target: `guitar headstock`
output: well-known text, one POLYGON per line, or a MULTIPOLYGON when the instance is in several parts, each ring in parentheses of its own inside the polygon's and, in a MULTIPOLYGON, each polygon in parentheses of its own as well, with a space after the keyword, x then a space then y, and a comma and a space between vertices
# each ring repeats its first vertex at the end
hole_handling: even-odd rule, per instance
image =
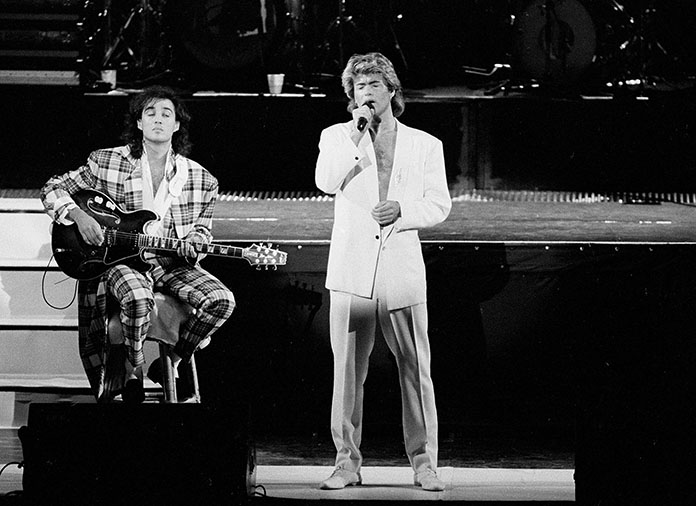
POLYGON ((287 261, 287 253, 272 248, 271 244, 267 245, 261 244, 255 244, 243 249, 242 256, 252 265, 257 267, 257 269, 272 267, 275 268, 280 265, 285 265, 287 261))

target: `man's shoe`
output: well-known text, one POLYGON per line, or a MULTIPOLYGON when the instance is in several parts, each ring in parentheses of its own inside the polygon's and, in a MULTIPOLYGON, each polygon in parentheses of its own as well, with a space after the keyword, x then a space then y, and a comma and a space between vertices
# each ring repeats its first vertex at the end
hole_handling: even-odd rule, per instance
POLYGON ((333 490, 342 489, 347 486, 356 485, 361 485, 362 483, 361 477, 359 473, 352 472, 342 468, 336 468, 330 477, 321 483, 320 488, 327 490, 333 490))
POLYGON ((441 491, 445 490, 445 484, 437 476, 435 472, 429 469, 423 472, 414 475, 414 484, 417 486, 421 486, 423 490, 430 491, 441 491))
POLYGON ((152 382, 157 384, 162 385, 163 381, 163 376, 162 367, 160 359, 155 359, 150 365, 147 372, 147 376, 152 382))
POLYGON ((145 396, 142 381, 137 379, 129 379, 126 383, 123 390, 121 394, 123 402, 129 404, 139 404, 144 402, 145 396))
MULTIPOLYGON (((184 371, 182 375, 175 380, 177 395, 178 398, 187 399, 187 402, 197 402, 193 386, 188 376, 188 372, 184 371), (194 401, 189 400, 194 398, 194 401)), ((157 359, 150 364, 147 373, 147 377, 155 383, 163 386, 164 381, 161 360, 157 359)), ((184 369, 187 365, 182 363, 184 369)))

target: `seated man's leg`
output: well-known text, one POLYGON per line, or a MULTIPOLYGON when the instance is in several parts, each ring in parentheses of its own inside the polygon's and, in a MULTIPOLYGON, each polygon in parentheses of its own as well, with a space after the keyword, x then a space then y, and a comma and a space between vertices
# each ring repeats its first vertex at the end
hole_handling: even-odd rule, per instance
POLYGON ((119 304, 122 329, 129 364, 132 376, 142 379, 142 373, 141 369, 144 362, 143 344, 149 327, 150 313, 154 305, 154 298, 152 288, 152 281, 150 277, 125 265, 116 265, 108 270, 104 275, 108 292, 111 298, 119 304))
POLYGON ((163 286, 163 290, 194 307, 196 311, 183 325, 180 338, 173 350, 176 359, 188 361, 201 341, 216 331, 231 315, 235 307, 235 301, 232 292, 217 278, 204 270, 186 265, 180 265, 165 273, 156 281, 163 286))

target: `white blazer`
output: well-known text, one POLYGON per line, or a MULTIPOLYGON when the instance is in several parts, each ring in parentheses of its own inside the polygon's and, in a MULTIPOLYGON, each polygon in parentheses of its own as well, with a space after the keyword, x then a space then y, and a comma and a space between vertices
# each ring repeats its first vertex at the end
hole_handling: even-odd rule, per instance
POLYGON ((321 135, 315 177, 316 186, 327 194, 335 194, 334 222, 327 271, 326 287, 331 290, 341 291, 364 297, 372 297, 380 246, 383 250, 380 258, 381 268, 386 269, 388 309, 396 309, 426 302, 426 277, 418 229, 435 225, 445 220, 451 208, 451 201, 447 184, 443 150, 441 141, 427 133, 397 122, 397 134, 393 166, 387 199, 399 202, 402 213, 396 222, 382 230, 369 212, 379 201, 378 175, 375 152, 370 135, 365 135, 357 147, 350 138, 351 121, 326 128, 321 135))

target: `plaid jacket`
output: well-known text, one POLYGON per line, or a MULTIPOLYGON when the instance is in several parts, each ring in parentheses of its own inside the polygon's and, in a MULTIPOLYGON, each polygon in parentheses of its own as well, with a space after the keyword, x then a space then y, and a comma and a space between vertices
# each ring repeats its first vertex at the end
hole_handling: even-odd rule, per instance
MULTIPOLYGON (((140 159, 133 158, 127 146, 92 151, 85 165, 64 174, 51 177, 41 190, 41 198, 45 209, 54 220, 65 223, 67 211, 73 202, 71 195, 83 189, 95 189, 107 194, 125 211, 134 211, 142 209, 142 176, 140 159)), ((187 177, 181 189, 177 184, 170 184, 170 192, 173 196, 170 211, 163 219, 164 235, 183 238, 193 230, 203 233, 210 242, 212 238, 211 230, 213 214, 218 192, 218 183, 215 177, 197 163, 183 156, 173 154, 172 171, 164 175, 170 183, 180 171, 187 171, 187 177)), ((92 389, 98 400, 107 402, 111 393, 121 387, 122 377, 106 374, 106 366, 109 349, 106 328, 107 316, 105 283, 98 280, 80 281, 78 285, 78 298, 79 352, 92 389)))

